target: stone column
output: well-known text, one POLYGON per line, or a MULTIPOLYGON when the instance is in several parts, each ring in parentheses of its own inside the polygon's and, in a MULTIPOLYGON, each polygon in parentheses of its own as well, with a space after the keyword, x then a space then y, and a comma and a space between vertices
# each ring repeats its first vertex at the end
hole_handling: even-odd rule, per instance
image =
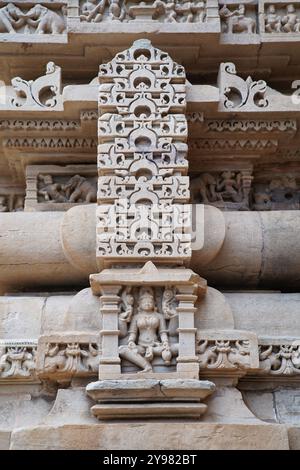
POLYGON ((113 374, 121 374, 120 361, 121 363, 118 352, 118 338, 119 334, 118 325, 118 321, 120 297, 117 295, 120 290, 120 286, 111 286, 108 288, 102 287, 103 294, 100 299, 100 313, 102 317, 101 344, 101 352, 99 368, 99 378, 103 377, 107 378, 113 374))
POLYGON ((99 81, 98 164, 97 257, 101 272, 91 276, 91 286, 95 295, 101 295, 102 345, 98 382, 89 385, 86 392, 101 403, 92 409, 94 414, 101 419, 114 416, 128 417, 133 413, 140 416, 176 416, 179 410, 174 401, 184 400, 186 404, 182 412, 187 416, 202 414, 206 408, 200 401, 214 390, 214 384, 199 382, 199 363, 195 352, 196 334, 194 315, 198 293, 205 294, 206 282, 186 267, 191 259, 191 219, 189 201, 189 185, 187 153, 187 135, 185 75, 184 68, 176 63, 165 53, 153 47, 149 40, 137 40, 131 48, 118 54, 111 62, 100 66, 99 81), (163 404, 153 407, 151 403, 133 406, 127 404, 141 398, 150 401, 154 398, 163 404), (106 404, 111 400, 112 390, 114 399, 112 404, 106 404))

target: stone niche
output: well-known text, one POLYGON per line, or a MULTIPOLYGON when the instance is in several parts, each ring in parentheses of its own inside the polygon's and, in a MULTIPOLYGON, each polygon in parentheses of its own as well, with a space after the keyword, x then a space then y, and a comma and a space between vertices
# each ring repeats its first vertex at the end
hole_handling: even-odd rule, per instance
POLYGON ((258 5, 257 1, 247 1, 241 2, 236 0, 232 0, 228 2, 224 0, 219 0, 219 14, 221 22, 221 32, 229 37, 238 35, 247 36, 247 40, 249 40, 249 35, 252 36, 258 34, 258 18, 257 14, 258 10, 258 5))
POLYGON ((259 22, 263 40, 268 41, 287 41, 299 39, 300 27, 300 1, 288 2, 280 0, 268 1, 261 0, 259 4, 259 22))
POLYGON ((195 302, 206 293, 206 282, 190 270, 182 268, 157 268, 150 260, 143 268, 107 269, 98 274, 91 275, 91 285, 93 293, 100 297, 100 314, 102 315, 101 348, 99 370, 99 381, 89 384, 87 388, 87 394, 99 403, 92 408, 92 413, 100 419, 116 418, 138 416, 149 417, 172 416, 200 417, 205 411, 207 406, 200 402, 216 389, 213 383, 199 380, 199 361, 196 353, 195 302))
POLYGON ((95 165, 69 165, 65 166, 51 165, 29 165, 26 169, 26 186, 25 211, 65 211, 77 205, 95 203, 97 199, 97 171, 95 165))

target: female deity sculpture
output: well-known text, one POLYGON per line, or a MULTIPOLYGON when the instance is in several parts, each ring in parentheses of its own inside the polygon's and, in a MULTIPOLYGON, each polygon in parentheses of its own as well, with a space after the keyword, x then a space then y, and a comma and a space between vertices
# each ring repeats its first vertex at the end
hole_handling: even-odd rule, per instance
POLYGON ((141 368, 143 373, 148 372, 152 372, 152 361, 154 357, 161 357, 166 365, 170 364, 172 356, 175 352, 169 343, 168 331, 166 325, 166 321, 163 314, 158 311, 155 304, 154 292, 151 287, 141 287, 139 293, 137 312, 133 315, 131 310, 133 296, 128 291, 126 292, 129 302, 129 311, 127 306, 125 312, 121 313, 119 317, 119 326, 122 338, 127 335, 127 344, 121 345, 119 348, 120 357, 141 368), (132 314, 125 314, 126 310, 132 314))

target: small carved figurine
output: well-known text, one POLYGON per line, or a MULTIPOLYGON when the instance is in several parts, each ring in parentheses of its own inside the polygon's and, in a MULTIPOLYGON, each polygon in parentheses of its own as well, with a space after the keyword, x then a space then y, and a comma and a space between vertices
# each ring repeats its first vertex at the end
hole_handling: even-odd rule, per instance
POLYGON ((271 4, 269 6, 267 10, 267 14, 265 14, 265 31, 269 33, 276 32, 278 32, 277 33, 281 31, 281 18, 278 14, 277 16, 275 5, 271 4))
POLYGON ((235 33, 249 33, 247 34, 255 33, 256 29, 256 22, 253 18, 245 16, 245 7, 243 4, 239 4, 238 9, 233 11, 232 11, 225 5, 221 8, 219 12, 221 17, 224 21, 226 26, 226 32, 230 34, 235 33))
POLYGON ((54 183, 51 175, 39 175, 38 179, 41 183, 41 187, 39 187, 38 192, 38 196, 39 196, 43 197, 45 201, 50 202, 54 202, 59 203, 68 202, 68 200, 64 194, 63 195, 62 186, 58 183, 54 183))
POLYGON ((107 3, 107 0, 101 0, 99 3, 99 0, 87 0, 82 6, 81 10, 81 14, 80 17, 81 21, 92 22, 101 22, 103 18, 104 11, 107 3))
MULTIPOLYGON (((141 368, 143 372, 152 372, 152 361, 155 355, 162 358, 166 364, 170 364, 172 353, 169 343, 168 334, 165 320, 163 315, 157 311, 155 304, 153 288, 147 287, 142 287, 139 292, 138 309, 137 313, 133 317, 129 324, 127 345, 120 345, 119 350, 120 357, 125 359, 141 368)), ((120 323, 127 321, 119 318, 120 323)))
POLYGON ((286 14, 282 19, 282 25, 283 23, 282 30, 285 32, 289 33, 294 32, 295 27, 298 19, 295 8, 293 4, 289 4, 286 8, 286 14))

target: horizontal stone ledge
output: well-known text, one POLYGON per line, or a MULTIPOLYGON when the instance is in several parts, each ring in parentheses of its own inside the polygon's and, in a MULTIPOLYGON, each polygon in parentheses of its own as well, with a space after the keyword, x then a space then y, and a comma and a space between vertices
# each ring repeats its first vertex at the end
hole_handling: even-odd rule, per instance
MULTIPOLYGON (((292 291, 300 290, 300 240, 299 236, 300 224, 300 211, 238 212, 223 212, 211 206, 205 206, 204 217, 204 248, 198 251, 193 251, 191 264, 191 268, 202 277, 207 279, 208 285, 226 288, 267 288, 292 291)), ((96 263, 96 229, 95 204, 75 207, 66 212, 0 213, 1 232, 0 243, 0 293, 19 289, 24 289, 75 288, 89 286, 89 274, 98 272, 99 268, 96 263)), ((196 231, 202 231, 203 227, 199 226, 196 231)))
POLYGON ((77 424, 73 422, 64 424, 59 423, 39 425, 14 430, 11 437, 11 449, 30 449, 35 450, 44 449, 84 449, 107 450, 108 442, 110 450, 119 449, 154 449, 158 450, 174 449, 174 439, 177 444, 177 449, 190 449, 205 450, 212 449, 225 450, 250 449, 254 450, 263 449, 289 449, 287 429, 285 425, 267 424, 260 421, 254 424, 236 423, 232 424, 224 423, 210 423, 181 421, 177 422, 164 422, 158 421, 151 423, 141 420, 138 424, 134 423, 87 423, 82 420, 77 424), (235 439, 238 434, 239 439, 235 439))
MULTIPOLYGON (((90 83, 77 85, 67 85, 59 92, 55 96, 57 103, 52 107, 46 107, 38 103, 20 103, 17 107, 13 103, 16 98, 12 85, 5 86, 5 92, 7 98, 5 103, 0 103, 0 118, 6 118, 12 116, 33 117, 33 113, 36 118, 50 115, 54 118, 71 117, 78 117, 82 109, 88 109, 97 110, 99 84, 96 77, 90 83)), ((296 116, 300 111, 300 105, 292 99, 294 95, 285 95, 267 86, 266 96, 268 100, 268 106, 261 108, 250 103, 240 108, 226 108, 222 103, 223 96, 222 91, 219 85, 197 84, 193 85, 186 80, 186 92, 187 112, 204 111, 207 113, 220 113, 231 116, 233 112, 235 116, 245 115, 245 113, 249 113, 253 116, 270 115, 272 118, 274 113, 280 114, 291 117, 291 113, 296 116)), ((242 80, 237 74, 236 79, 242 80)))

